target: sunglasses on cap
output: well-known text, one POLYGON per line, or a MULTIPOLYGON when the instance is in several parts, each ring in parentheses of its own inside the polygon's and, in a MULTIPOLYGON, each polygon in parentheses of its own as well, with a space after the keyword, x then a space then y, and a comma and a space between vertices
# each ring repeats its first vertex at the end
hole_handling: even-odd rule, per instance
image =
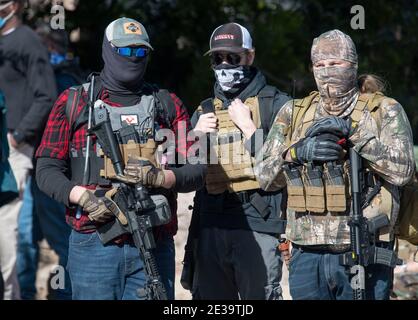
POLYGON ((243 59, 243 55, 242 54, 232 53, 228 53, 214 52, 210 55, 211 61, 212 66, 217 66, 223 63, 224 61, 231 65, 239 65, 243 59))
POLYGON ((141 47, 113 47, 114 50, 120 55, 126 57, 131 57, 133 56, 142 58, 147 56, 148 55, 149 49, 141 47))

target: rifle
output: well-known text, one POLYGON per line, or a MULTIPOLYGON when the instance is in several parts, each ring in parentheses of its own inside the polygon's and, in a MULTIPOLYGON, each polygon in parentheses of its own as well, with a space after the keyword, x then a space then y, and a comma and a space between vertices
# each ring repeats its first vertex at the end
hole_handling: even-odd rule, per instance
MULTIPOLYGON (((161 280, 155 259, 151 250, 156 247, 155 241, 153 236, 152 227, 161 224, 167 223, 167 219, 161 219, 157 216, 152 214, 157 208, 156 203, 152 200, 148 191, 142 184, 130 185, 121 182, 114 199, 119 209, 124 215, 124 219, 120 219, 119 215, 114 214, 119 218, 98 229, 98 233, 101 240, 105 245, 119 235, 127 233, 131 234, 135 245, 138 249, 143 260, 145 272, 148 278, 147 282, 144 289, 139 289, 137 294, 141 297, 145 297, 149 300, 167 300, 167 295, 166 290, 161 280)), ((124 164, 116 135, 112 129, 108 111, 105 107, 96 102, 94 115, 95 125, 91 130, 96 136, 104 152, 111 159, 116 175, 123 176, 124 164)), ((119 131, 118 137, 122 140, 125 138, 138 143, 139 138, 134 128, 130 126, 126 126, 119 131)), ((143 160, 141 165, 149 165, 148 161, 143 160)), ((163 209, 165 218, 170 215, 163 209)))
POLYGON ((349 148, 350 165, 351 187, 352 205, 349 222, 350 232, 351 251, 350 252, 340 256, 340 263, 345 266, 350 267, 351 281, 351 285, 353 289, 353 294, 354 300, 362 300, 366 299, 365 290, 366 279, 365 278, 365 268, 370 265, 375 264, 382 264, 393 268, 398 264, 402 263, 394 251, 376 246, 380 230, 390 225, 389 218, 384 214, 380 214, 375 217, 368 219, 363 216, 364 202, 362 195, 364 191, 365 181, 365 176, 360 155, 353 148, 349 148))

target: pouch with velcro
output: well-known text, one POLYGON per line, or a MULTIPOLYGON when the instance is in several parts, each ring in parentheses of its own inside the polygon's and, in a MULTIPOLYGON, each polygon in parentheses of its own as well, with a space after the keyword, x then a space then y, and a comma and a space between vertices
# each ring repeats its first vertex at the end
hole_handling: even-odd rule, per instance
POLYGON ((284 174, 287 182, 287 186, 288 200, 287 207, 292 210, 299 212, 305 212, 306 210, 305 194, 304 189, 302 175, 302 166, 298 166, 287 164, 284 167, 284 174))
POLYGON ((306 210, 311 212, 318 213, 324 213, 326 208, 325 205, 325 190, 322 178, 323 170, 322 166, 315 166, 312 164, 308 164, 305 169, 303 174, 305 188, 306 200, 306 210))
POLYGON ((344 171, 342 166, 335 163, 327 163, 324 167, 324 179, 326 199, 326 207, 329 212, 346 212, 347 208, 347 198, 348 196, 347 191, 348 189, 346 185, 344 176, 344 171))

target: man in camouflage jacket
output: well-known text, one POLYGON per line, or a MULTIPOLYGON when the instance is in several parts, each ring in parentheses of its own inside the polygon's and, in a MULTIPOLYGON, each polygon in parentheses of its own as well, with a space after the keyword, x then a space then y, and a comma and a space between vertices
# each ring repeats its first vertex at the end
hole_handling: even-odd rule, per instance
MULTIPOLYGON (((401 105, 393 99, 378 94, 377 110, 362 109, 354 131, 349 119, 360 110, 358 106, 363 98, 357 84, 357 55, 355 45, 350 37, 337 29, 325 33, 314 40, 311 53, 314 75, 319 92, 309 105, 312 110, 312 126, 306 128, 306 117, 292 128, 297 115, 293 113, 298 100, 289 102, 279 111, 262 151, 257 155, 256 176, 264 190, 277 190, 284 187, 289 181, 285 169, 287 164, 303 166, 314 163, 345 162, 344 153, 341 143, 341 137, 348 137, 355 150, 358 151, 375 180, 382 181, 383 185, 364 210, 365 217, 370 218, 383 213, 388 215, 391 223, 378 245, 388 248, 393 244, 393 226, 399 211, 399 188, 407 183, 413 175, 414 161, 412 133, 408 119, 401 105)), ((350 196, 346 196, 347 206, 344 212, 334 212, 325 207, 323 212, 317 213, 310 210, 298 211, 289 206, 287 213, 288 220, 286 234, 293 247, 289 268, 289 277, 290 291, 293 299, 352 299, 353 295, 349 277, 345 268, 339 262, 339 255, 350 251, 350 229, 347 223, 350 215, 350 196)), ((366 299, 388 299, 392 284, 393 268, 375 264, 366 268, 366 299)), ((348 187, 348 178, 344 182, 348 187)))

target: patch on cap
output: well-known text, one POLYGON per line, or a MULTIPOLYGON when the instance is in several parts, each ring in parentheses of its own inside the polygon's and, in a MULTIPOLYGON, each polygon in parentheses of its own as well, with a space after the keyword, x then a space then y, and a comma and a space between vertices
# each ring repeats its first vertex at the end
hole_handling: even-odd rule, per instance
POLYGON ((152 51, 153 49, 149 42, 149 37, 145 28, 141 23, 133 19, 123 17, 116 20, 109 24, 107 28, 105 33, 107 38, 114 46, 119 47, 123 47, 143 45, 149 47, 152 51))
POLYGON ((127 22, 129 23, 124 23, 124 26, 123 24, 125 34, 135 34, 140 35, 144 34, 142 32, 141 25, 140 27, 139 23, 133 22, 127 22))

